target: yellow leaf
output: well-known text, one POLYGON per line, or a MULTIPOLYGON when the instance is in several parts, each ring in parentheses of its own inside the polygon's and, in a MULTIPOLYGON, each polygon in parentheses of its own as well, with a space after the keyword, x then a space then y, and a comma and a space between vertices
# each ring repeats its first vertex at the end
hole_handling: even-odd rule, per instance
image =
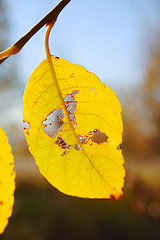
POLYGON ((13 196, 15 188, 15 173, 13 170, 14 166, 13 161, 13 157, 11 148, 8 142, 8 139, 6 135, 2 130, 0 127, 0 233, 2 233, 8 223, 8 219, 11 215, 12 213, 12 209, 14 202, 14 196, 13 196))
POLYGON ((88 72, 85 68, 78 65, 72 64, 65 60, 60 58, 52 58, 53 64, 58 82, 59 91, 51 73, 47 59, 41 62, 31 75, 24 94, 24 105, 23 110, 25 135, 31 152, 32 153, 41 172, 52 185, 64 193, 69 195, 87 198, 111 198, 120 199, 123 194, 123 190, 125 171, 123 166, 124 162, 121 149, 122 137, 122 129, 121 106, 114 92, 107 86, 103 84, 95 74, 88 72))

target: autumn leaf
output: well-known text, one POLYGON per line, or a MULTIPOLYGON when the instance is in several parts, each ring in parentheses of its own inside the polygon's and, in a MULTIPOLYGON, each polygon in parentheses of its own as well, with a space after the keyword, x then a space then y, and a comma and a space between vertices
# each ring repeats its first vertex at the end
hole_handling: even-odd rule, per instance
POLYGON ((2 130, 0 127, 0 233, 2 233, 8 223, 8 219, 11 215, 12 213, 12 209, 14 202, 14 196, 13 196, 15 188, 15 173, 13 170, 14 166, 13 161, 13 156, 11 150, 11 148, 8 142, 8 139, 6 135, 2 130))
POLYGON ((84 67, 74 64, 60 58, 52 58, 53 65, 58 83, 54 81, 47 59, 40 63, 31 76, 25 90, 23 111, 24 121, 24 129, 29 148, 35 159, 40 171, 52 185, 64 193, 74 196, 89 198, 113 198, 118 199, 122 197, 124 181, 125 171, 123 166, 124 162, 121 149, 122 137, 122 129, 121 106, 115 94, 109 87, 102 83, 96 75, 87 71, 84 67))

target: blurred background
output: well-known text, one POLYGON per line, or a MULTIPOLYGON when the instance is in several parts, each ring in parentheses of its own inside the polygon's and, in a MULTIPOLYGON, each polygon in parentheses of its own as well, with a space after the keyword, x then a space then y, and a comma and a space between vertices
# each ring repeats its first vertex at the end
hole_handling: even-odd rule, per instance
MULTIPOLYGON (((12 215, 5 231, 0 237, 0 239, 13 240, 47 240, 56 239, 60 240, 79 239, 86 239, 90 240, 101 239, 113 240, 118 239, 136 239, 155 240, 160 239, 160 13, 160 0, 140 0, 130 1, 126 0, 100 1, 93 0, 81 1, 72 0, 61 13, 52 32, 50 43, 52 53, 69 61, 84 66, 90 71, 96 73, 103 82, 115 91, 122 105, 122 112, 124 124, 123 151, 125 161, 126 175, 123 199, 119 201, 111 200, 89 200, 66 196, 51 186, 41 175, 28 149, 23 132, 22 117, 23 93, 29 77, 36 66, 45 58, 44 43, 45 27, 38 32, 26 45, 18 55, 11 57, 0 66, 0 126, 8 135, 15 159, 16 182, 15 201, 12 215)), ((0 0, 0 50, 7 48, 28 31, 59 2, 55 0, 24 1, 16 0, 0 0)))

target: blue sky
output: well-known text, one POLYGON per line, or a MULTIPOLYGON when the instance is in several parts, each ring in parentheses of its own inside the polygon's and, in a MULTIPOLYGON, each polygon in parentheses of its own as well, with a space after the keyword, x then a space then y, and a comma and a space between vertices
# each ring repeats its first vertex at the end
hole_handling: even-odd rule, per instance
MULTIPOLYGON (((51 53, 55 55, 66 59, 73 63, 81 65, 87 68, 87 70, 96 73, 102 81, 116 91, 122 86, 130 87, 141 81, 145 60, 145 43, 147 46, 147 38, 151 28, 157 25, 158 20, 156 16, 158 16, 156 0, 139 0, 135 1, 125 0, 115 0, 111 1, 105 0, 72 0, 60 14, 52 32, 50 43, 51 53)), ((16 41, 28 31, 46 14, 60 1, 53 0, 41 0, 35 1, 29 0, 25 1, 15 0, 6 0, 7 11, 9 15, 10 29, 10 44, 16 41)), ((44 39, 45 27, 34 36, 18 55, 13 58, 17 59, 19 72, 22 81, 26 83, 30 75, 36 66, 45 58, 44 43, 44 39)))

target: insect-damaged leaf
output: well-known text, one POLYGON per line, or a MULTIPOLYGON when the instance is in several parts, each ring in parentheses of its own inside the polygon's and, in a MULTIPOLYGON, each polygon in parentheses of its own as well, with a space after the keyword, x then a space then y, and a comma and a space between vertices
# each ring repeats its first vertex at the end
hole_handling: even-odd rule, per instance
POLYGON ((121 107, 119 102, 114 92, 100 81, 96 75, 88 72, 85 68, 71 63, 63 59, 57 58, 53 58, 53 63, 58 82, 60 89, 60 93, 56 87, 47 60, 40 63, 31 76, 25 90, 23 111, 24 121, 29 127, 25 128, 25 132, 30 151, 32 153, 41 172, 51 184, 63 192, 70 195, 89 198, 111 198, 120 199, 123 193, 122 188, 123 188, 125 172, 123 165, 124 162, 121 150, 119 147, 122 141, 122 130, 121 107))
POLYGON ((14 201, 14 196, 13 196, 15 188, 15 174, 13 170, 14 165, 13 164, 13 156, 11 152, 11 148, 8 142, 7 136, 6 135, 2 130, 0 127, 0 232, 1 234, 4 230, 8 222, 8 219, 12 213, 12 208, 14 201))

